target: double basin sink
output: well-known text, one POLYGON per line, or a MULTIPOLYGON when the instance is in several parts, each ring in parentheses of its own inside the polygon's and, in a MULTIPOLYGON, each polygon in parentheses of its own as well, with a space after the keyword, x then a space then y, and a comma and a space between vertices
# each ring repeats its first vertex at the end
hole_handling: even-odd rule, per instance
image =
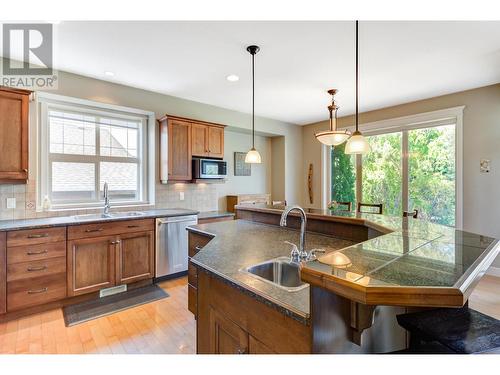
POLYGON ((290 292, 297 291, 307 288, 309 284, 302 282, 300 276, 299 264, 291 261, 289 257, 280 257, 268 261, 244 268, 242 271, 264 281, 275 285, 290 292))
POLYGON ((73 216, 75 220, 84 220, 103 219, 110 218, 108 219, 115 218, 138 217, 146 215, 142 212, 138 211, 128 211, 126 212, 116 212, 105 214, 102 213, 90 214, 77 215, 73 216))

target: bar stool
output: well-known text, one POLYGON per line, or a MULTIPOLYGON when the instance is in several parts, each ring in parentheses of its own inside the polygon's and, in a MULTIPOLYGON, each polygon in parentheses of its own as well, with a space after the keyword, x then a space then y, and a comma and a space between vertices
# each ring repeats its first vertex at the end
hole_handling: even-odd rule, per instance
POLYGON ((352 202, 337 202, 337 207, 342 206, 346 206, 345 209, 339 208, 338 207, 338 211, 341 211, 350 212, 352 208, 352 202))
POLYGON ((492 317, 469 308, 467 303, 463 308, 442 308, 398 315, 397 320, 400 326, 410 332, 410 347, 404 353, 454 353, 461 354, 484 353, 500 353, 500 321, 492 317))
POLYGON ((415 210, 411 212, 405 211, 403 211, 403 217, 407 217, 418 218, 418 211, 419 213, 418 209, 415 209, 415 210))
POLYGON ((383 212, 383 204, 371 204, 359 202, 358 201, 357 210, 359 213, 363 213, 382 214, 383 212), (377 210, 375 211, 362 211, 361 208, 363 207, 374 208, 377 210))

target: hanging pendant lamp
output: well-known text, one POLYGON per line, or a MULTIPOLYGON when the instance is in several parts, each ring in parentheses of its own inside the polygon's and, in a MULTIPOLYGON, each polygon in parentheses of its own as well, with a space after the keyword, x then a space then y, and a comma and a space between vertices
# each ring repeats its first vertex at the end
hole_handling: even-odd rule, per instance
POLYGON ((255 55, 260 49, 258 46, 252 45, 247 47, 247 51, 252 55, 252 147, 246 155, 245 159, 245 163, 249 163, 256 164, 263 162, 259 153, 255 148, 255 76, 254 61, 255 55))
POLYGON ((345 151, 346 154, 365 154, 370 152, 371 150, 370 146, 366 139, 359 130, 358 111, 358 85, 359 87, 358 78, 359 65, 358 60, 358 21, 356 21, 356 92, 355 125, 355 131, 349 139, 346 144, 345 151))
POLYGON ((328 106, 329 114, 330 126, 329 130, 316 133, 315 136, 317 140, 324 144, 328 146, 335 146, 339 145, 343 143, 349 138, 350 134, 349 130, 337 130, 337 112, 339 107, 335 104, 334 95, 339 91, 336 89, 331 89, 327 91, 332 97, 332 103, 328 106))

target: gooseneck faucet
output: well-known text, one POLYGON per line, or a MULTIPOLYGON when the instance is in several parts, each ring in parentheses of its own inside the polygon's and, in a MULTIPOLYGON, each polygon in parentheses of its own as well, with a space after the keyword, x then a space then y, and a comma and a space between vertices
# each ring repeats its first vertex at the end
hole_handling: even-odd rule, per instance
POLYGON ((108 216, 109 214, 110 207, 109 192, 108 183, 106 182, 105 181, 103 190, 104 198, 104 203, 103 214, 104 216, 108 216))
MULTIPOLYGON (((287 223, 287 217, 291 211, 298 211, 301 217, 300 239, 298 257, 301 259, 308 259, 308 254, 306 250, 305 251, 306 232, 307 218, 304 209, 299 206, 295 205, 289 207, 284 210, 281 216, 280 222, 280 226, 286 227, 287 223)), ((292 252, 292 258, 295 256, 292 252)))

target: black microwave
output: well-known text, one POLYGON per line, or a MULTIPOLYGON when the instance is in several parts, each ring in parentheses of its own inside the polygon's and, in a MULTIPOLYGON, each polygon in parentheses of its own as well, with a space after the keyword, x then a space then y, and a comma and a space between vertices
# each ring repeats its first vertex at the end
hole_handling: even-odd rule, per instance
POLYGON ((227 173, 227 165, 226 161, 221 160, 198 158, 193 158, 192 162, 193 164, 193 179, 221 179, 226 177, 227 173))

